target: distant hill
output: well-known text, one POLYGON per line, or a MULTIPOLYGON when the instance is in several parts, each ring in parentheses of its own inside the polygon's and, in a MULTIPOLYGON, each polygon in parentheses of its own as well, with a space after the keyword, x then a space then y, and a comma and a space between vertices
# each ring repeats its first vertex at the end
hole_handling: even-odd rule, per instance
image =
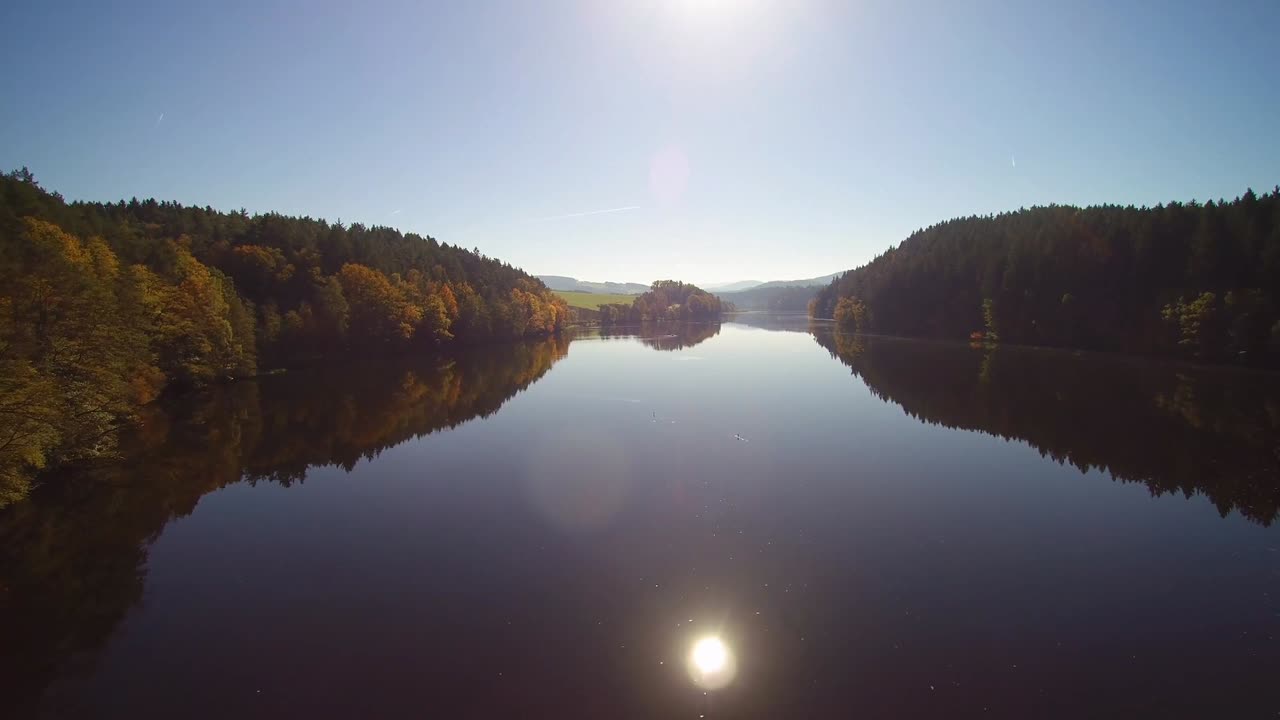
POLYGON ((812 278, 792 280, 777 280, 765 282, 751 280, 705 285, 706 290, 717 293, 737 293, 754 289, 773 288, 806 287, 826 285, 839 275, 838 273, 812 278))
POLYGON ((827 285, 815 284, 807 286, 781 286, 769 284, 763 284, 746 290, 735 292, 719 292, 715 294, 724 301, 731 302, 737 310, 767 310, 777 312, 803 312, 807 310, 809 301, 827 285))
POLYGON ((572 277, 549 275, 536 275, 549 289, 559 291, 635 295, 643 293, 650 289, 648 285, 636 283, 596 282, 582 281, 572 277))
POLYGON ((710 292, 735 292, 745 290, 762 285, 763 283, 759 281, 750 280, 727 283, 713 284, 707 285, 704 289, 710 292))
MULTIPOLYGON (((839 273, 808 279, 774 281, 752 284, 748 287, 736 290, 719 289, 714 292, 725 301, 731 302, 739 310, 768 310, 778 312, 802 312, 807 310, 809 300, 840 274, 839 273)), ((743 284, 735 283, 729 286, 743 284)))
POLYGON ((771 288, 804 287, 827 285, 841 273, 834 273, 828 275, 812 278, 796 280, 772 281, 759 284, 754 287, 758 288, 771 288))

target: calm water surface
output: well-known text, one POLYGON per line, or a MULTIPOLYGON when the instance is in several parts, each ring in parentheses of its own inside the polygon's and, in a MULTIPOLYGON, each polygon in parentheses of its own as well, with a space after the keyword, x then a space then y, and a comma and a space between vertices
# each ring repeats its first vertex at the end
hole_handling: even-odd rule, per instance
POLYGON ((748 316, 724 325, 626 332, 493 348, 446 363, 390 363, 301 372, 234 385, 147 418, 128 461, 66 478, 0 517, 0 715, 58 717, 1276 717, 1280 706, 1280 385, 1276 376, 1158 366, 1134 359, 844 336, 805 323, 748 316), (721 644, 692 665, 691 647, 709 636, 721 644))

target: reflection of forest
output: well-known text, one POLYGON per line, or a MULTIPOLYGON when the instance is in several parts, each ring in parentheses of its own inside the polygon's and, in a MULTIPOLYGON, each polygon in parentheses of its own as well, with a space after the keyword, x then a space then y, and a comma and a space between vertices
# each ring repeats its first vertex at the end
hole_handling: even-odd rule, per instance
POLYGON ((157 407, 127 444, 131 448, 124 462, 88 469, 50 483, 0 516, 0 703, 31 701, 70 655, 101 646, 126 611, 142 596, 148 546, 171 519, 189 514, 205 493, 239 481, 301 482, 310 466, 335 465, 347 468, 401 442, 495 413, 508 399, 540 378, 567 350, 567 340, 552 338, 543 341, 509 344, 462 354, 443 366, 388 362, 310 370, 222 387, 163 412, 157 407))
POLYGON ((635 338, 647 347, 663 351, 673 351, 695 346, 719 334, 721 327, 720 322, 702 323, 649 323, 627 326, 616 326, 599 328, 599 338, 635 338))
POLYGON ((810 327, 815 324, 829 324, 824 321, 812 319, 802 312, 786 312, 753 311, 749 312, 740 312, 727 316, 727 321, 735 324, 775 331, 794 332, 805 333, 810 331, 810 327))
POLYGON ((1045 455, 1085 470, 1093 467, 1108 471, 1116 479, 1145 482, 1153 493, 1205 494, 1224 515, 1234 509, 1253 521, 1269 526, 1280 511, 1280 375, 1174 368, 1131 358, 1004 347, 974 348, 961 345, 853 336, 815 327, 816 341, 849 367, 878 396, 902 406, 911 415, 925 421, 1025 441, 1045 455))

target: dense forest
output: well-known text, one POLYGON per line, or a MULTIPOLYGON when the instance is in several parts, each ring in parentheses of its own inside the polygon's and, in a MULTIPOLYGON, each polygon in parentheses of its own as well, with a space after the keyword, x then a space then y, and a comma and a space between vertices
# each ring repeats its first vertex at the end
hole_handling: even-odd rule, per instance
POLYGON ((270 482, 287 486, 302 482, 309 467, 338 466, 350 470, 356 462, 397 444, 497 412, 507 400, 542 377, 567 352, 568 340, 557 337, 517 342, 499 352, 461 351, 457 361, 441 365, 413 357, 348 360, 165 399, 142 409, 140 421, 122 432, 122 461, 62 469, 58 482, 44 483, 29 499, 0 513, 0 658, 0 693, 8 704, 34 700, 63 663, 99 649, 131 606, 142 600, 149 546, 171 520, 190 514, 205 494, 232 484, 270 482))
POLYGON ((43 189, 25 168, 0 178, 0 507, 25 495, 35 473, 54 464, 110 454, 119 430, 168 387, 199 387, 223 379, 251 376, 265 368, 357 347, 361 350, 425 350, 455 344, 549 334, 558 331, 568 314, 565 304, 537 280, 511 266, 467 250, 391 229, 269 214, 253 216, 152 200, 111 203, 70 202, 43 189))
POLYGON ((832 318, 857 331, 932 338, 1000 340, 1014 343, 1155 354, 1174 354, 1205 361, 1237 360, 1258 364, 1280 364, 1280 190, 1259 196, 1250 191, 1233 201, 1173 203, 1152 208, 1051 206, 949 221, 918 232, 864 266, 844 274, 818 293, 810 307, 812 317, 832 318))
POLYGON ((1224 516, 1233 510, 1261 525, 1271 525, 1280 513, 1280 491, 1274 479, 1280 475, 1280 377, 1255 371, 1164 367, 1145 360, 1027 348, 912 341, 837 332, 814 327, 815 338, 881 398, 900 405, 912 418, 1028 443, 1043 455, 1085 471, 1097 469, 1120 481, 1144 483, 1153 495, 1205 495, 1224 516))
POLYGON ((619 323, 658 322, 674 321, 679 322, 717 320, 723 312, 733 311, 733 304, 722 302, 718 297, 690 284, 670 280, 654 281, 649 291, 635 298, 631 304, 613 303, 599 306, 600 323, 607 326, 619 323))

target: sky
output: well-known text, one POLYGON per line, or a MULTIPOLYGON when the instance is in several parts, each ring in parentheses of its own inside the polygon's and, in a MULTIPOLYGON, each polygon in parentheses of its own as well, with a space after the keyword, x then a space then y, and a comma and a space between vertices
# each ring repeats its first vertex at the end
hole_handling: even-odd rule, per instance
POLYGON ((42 0, 0 6, 0 170, 28 166, 43 184, 71 199, 108 200, 137 197, 390 226, 481 251, 537 274, 644 283, 668 277, 703 283, 814 277, 859 266, 919 229, 949 218, 1054 203, 1151 205, 1172 200, 1229 198, 1280 184, 1279 2, 990 2, 843 0, 532 0, 445 2, 65 2, 42 0))

